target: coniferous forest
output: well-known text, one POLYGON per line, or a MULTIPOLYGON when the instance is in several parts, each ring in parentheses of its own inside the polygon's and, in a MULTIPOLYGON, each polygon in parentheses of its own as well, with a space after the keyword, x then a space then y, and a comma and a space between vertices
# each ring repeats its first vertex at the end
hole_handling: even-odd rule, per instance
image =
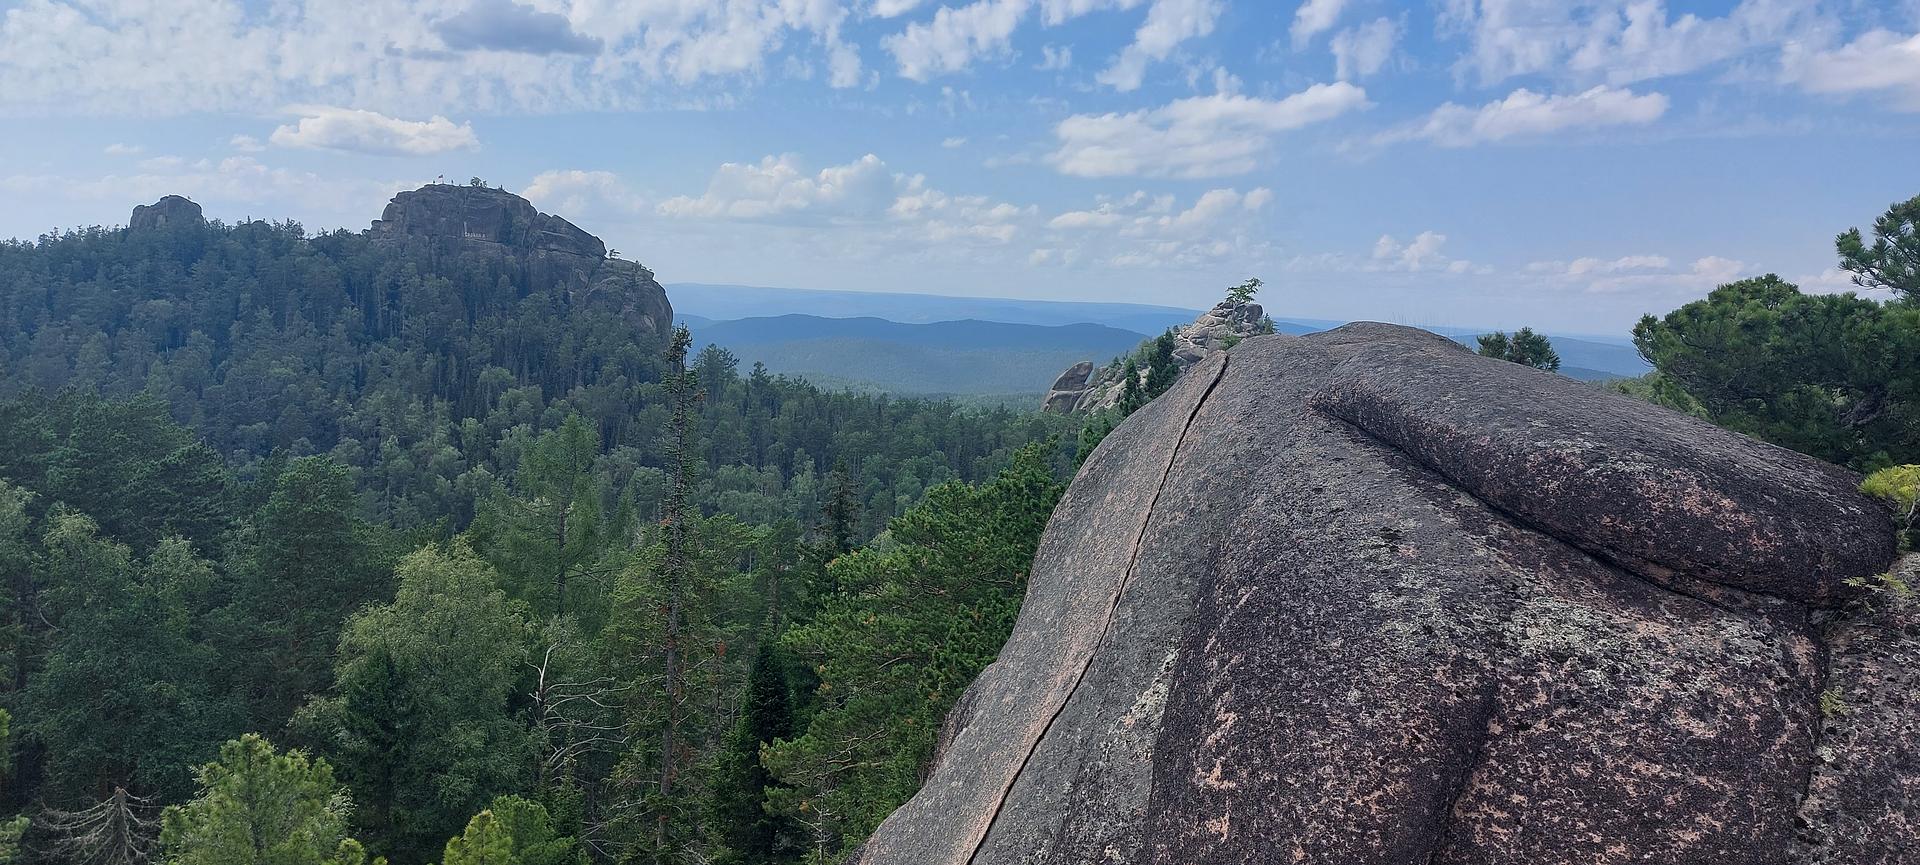
MULTIPOLYGON (((1038 541, 1069 474, 1118 423, 1170 387, 1181 372, 1174 331, 1109 364, 1112 403, 1078 415, 968 409, 946 402, 827 391, 694 342, 685 328, 639 327, 621 309, 581 302, 526 260, 263 222, 229 225, 192 219, 125 229, 96 228, 0 244, 0 742, 0 863, 240 865, 699 863, 838 863, 922 784, 948 714, 1012 631, 1038 541)), ((1635 330, 1653 374, 1610 387, 1875 475, 1864 489, 1894 502, 1911 525, 1915 458, 1912 361, 1914 199, 1889 209, 1869 246, 1856 231, 1838 237, 1841 266, 1890 298, 1807 294, 1774 276, 1738 281, 1635 330)), ((1481 338, 1480 353, 1548 370, 1559 362, 1546 338, 1525 330, 1481 338)), ((1258 281, 1231 290, 1249 303, 1258 281)))
POLYGON ((1017 612, 1032 552, 1074 456, 1073 422, 1056 416, 825 391, 673 336, 637 332, 616 314, 578 306, 511 263, 377 243, 365 233, 308 234, 297 223, 189 223, 137 230, 95 228, 0 245, 0 564, 8 616, 0 625, 0 702, 9 717, 2 848, 17 863, 355 863, 828 862, 915 790, 948 708, 998 649, 1017 612), (269 860, 247 845, 275 838, 269 860))

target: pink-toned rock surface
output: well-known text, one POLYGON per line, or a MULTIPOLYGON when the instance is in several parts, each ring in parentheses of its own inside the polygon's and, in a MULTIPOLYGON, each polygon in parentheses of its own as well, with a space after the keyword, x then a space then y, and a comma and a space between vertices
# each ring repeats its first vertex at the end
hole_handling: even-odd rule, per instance
POLYGON ((1356 325, 1304 338, 1262 336, 1189 371, 1176 388, 1122 425, 1089 460, 1048 528, 1014 638, 963 699, 926 788, 883 825, 855 860, 866 865, 1294 863, 1480 865, 1920 862, 1920 638, 1905 613, 1866 607, 1844 581, 1886 570, 1895 550, 1889 520, 1848 473, 1663 410, 1504 362, 1481 359, 1432 334, 1384 325, 1356 325))

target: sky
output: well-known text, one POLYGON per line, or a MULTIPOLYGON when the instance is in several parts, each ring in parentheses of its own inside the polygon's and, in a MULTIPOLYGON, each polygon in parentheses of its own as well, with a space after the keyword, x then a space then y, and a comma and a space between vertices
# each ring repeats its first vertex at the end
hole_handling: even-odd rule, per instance
POLYGON ((1262 299, 1275 315, 1619 335, 1644 313, 1664 313, 1730 280, 1774 271, 1813 292, 1851 289, 1833 260, 1833 236, 1920 192, 1920 0, 1676 2, 1600 0, 850 0, 0 0, 0 238, 125 221, 132 206, 174 192, 200 201, 211 219, 294 219, 310 229, 364 229, 394 192, 440 178, 496 183, 596 234, 665 281, 1207 306, 1244 277, 1266 280, 1262 299))

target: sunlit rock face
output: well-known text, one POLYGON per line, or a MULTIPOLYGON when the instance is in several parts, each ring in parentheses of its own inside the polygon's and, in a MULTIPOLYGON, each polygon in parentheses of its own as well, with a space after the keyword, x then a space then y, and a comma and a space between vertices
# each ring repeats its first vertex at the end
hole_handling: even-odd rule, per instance
POLYGON ((955 709, 925 788, 883 825, 854 860, 866 865, 1271 863, 1549 865, 1915 862, 1920 842, 1920 620, 1849 585, 1849 579, 1887 572, 1896 553, 1891 523, 1850 472, 1570 379, 1478 356, 1441 337, 1408 328, 1361 323, 1306 337, 1263 336, 1207 357, 1105 439, 1080 472, 1044 535, 1016 633, 955 709))

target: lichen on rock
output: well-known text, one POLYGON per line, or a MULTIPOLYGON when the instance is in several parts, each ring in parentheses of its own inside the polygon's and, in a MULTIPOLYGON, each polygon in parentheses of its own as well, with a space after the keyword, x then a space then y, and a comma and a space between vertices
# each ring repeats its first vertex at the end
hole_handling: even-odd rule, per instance
POLYGON ((1579 863, 1895 863, 1920 845, 1920 706, 1914 705, 1917 631, 1861 604, 1857 577, 1887 571, 1895 551, 1892 523, 1850 473, 1668 411, 1520 366, 1477 357, 1444 338, 1406 328, 1362 323, 1307 337, 1263 336, 1211 356, 1115 430, 1087 460, 1042 541, 1019 624, 1001 656, 968 691, 924 790, 887 820, 854 860, 865 865, 1165 865, 1299 862, 1469 865, 1579 863), (1831 718, 1832 692, 1850 708, 1831 718))

